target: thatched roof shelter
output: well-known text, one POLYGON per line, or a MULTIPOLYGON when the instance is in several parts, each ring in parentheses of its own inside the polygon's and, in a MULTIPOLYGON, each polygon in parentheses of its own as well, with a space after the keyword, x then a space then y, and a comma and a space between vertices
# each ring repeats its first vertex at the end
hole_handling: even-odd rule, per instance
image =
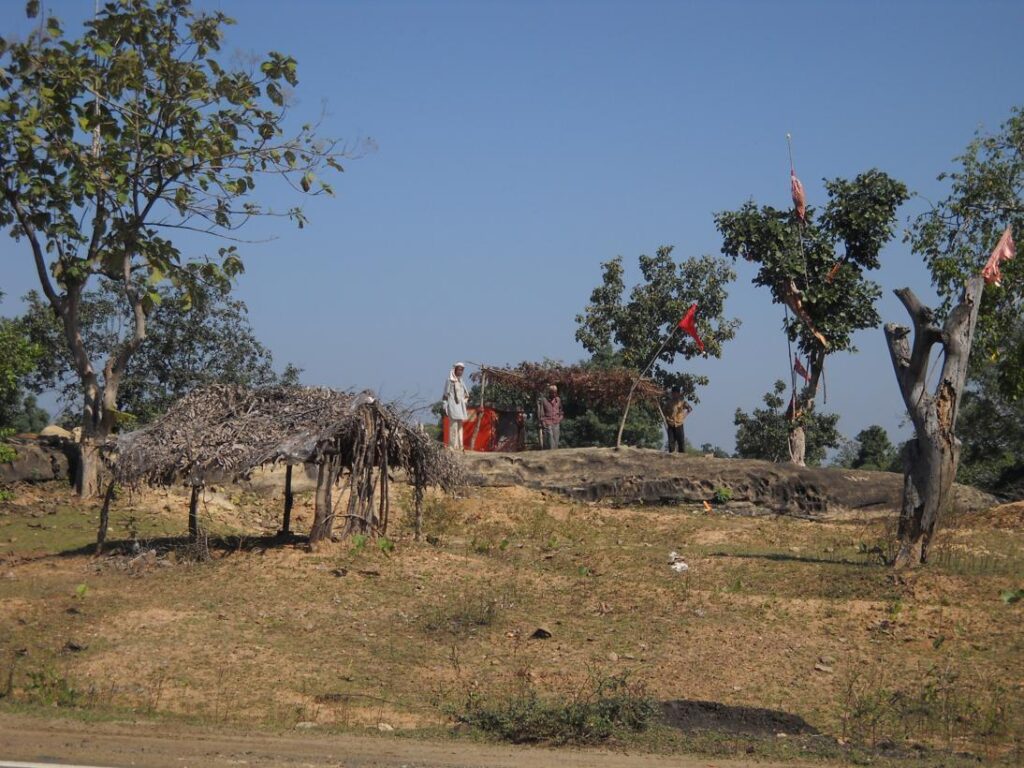
MULTIPOLYGON (((485 376, 487 383, 498 383, 532 396, 541 396, 550 384, 556 384, 561 394, 591 405, 621 408, 626 402, 636 379, 636 373, 623 367, 597 368, 580 365, 522 362, 518 366, 501 368, 482 366, 472 377, 479 381, 485 376)), ((651 379, 643 378, 637 383, 633 397, 655 403, 665 394, 663 388, 651 379)))
POLYGON ((267 464, 288 464, 285 532, 290 510, 290 467, 294 464, 312 464, 318 467, 316 517, 310 537, 312 542, 330 536, 335 515, 346 518, 345 532, 377 533, 387 530, 389 470, 403 469, 415 488, 418 521, 424 487, 433 484, 449 490, 462 483, 462 469, 456 458, 408 421, 396 407, 382 402, 368 392, 354 394, 314 387, 274 387, 255 389, 225 385, 215 385, 194 391, 174 404, 161 418, 136 431, 118 436, 113 481, 129 486, 182 484, 193 488, 190 530, 195 535, 195 507, 199 489, 210 483, 238 479, 267 464), (344 475, 343 490, 348 492, 346 512, 339 515, 331 501, 331 489, 344 475))

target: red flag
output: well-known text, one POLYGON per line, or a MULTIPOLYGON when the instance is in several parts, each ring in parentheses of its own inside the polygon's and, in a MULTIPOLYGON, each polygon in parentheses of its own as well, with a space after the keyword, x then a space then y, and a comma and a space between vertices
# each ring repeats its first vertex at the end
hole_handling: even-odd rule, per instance
POLYGON ((1000 264, 1013 258, 1015 254, 1015 246, 1012 235, 1011 226, 1007 226, 996 247, 993 251, 982 271, 986 284, 1000 285, 1002 277, 1000 269, 1000 264))
POLYGON ((791 169, 791 193, 796 212, 801 221, 805 221, 806 205, 806 199, 804 189, 802 184, 795 174, 795 170, 791 169))
POLYGON ((687 311, 683 318, 678 322, 678 327, 686 332, 694 339, 699 350, 704 353, 705 347, 696 330, 695 321, 695 316, 698 304, 694 303, 687 311))
POLYGON ((799 359, 799 356, 794 356, 794 371, 803 378, 806 382, 810 383, 810 375, 799 359))

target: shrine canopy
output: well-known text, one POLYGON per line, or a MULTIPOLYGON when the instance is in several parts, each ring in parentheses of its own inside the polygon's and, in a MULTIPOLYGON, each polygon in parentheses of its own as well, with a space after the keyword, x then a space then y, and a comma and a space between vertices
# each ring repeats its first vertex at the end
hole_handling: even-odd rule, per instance
MULTIPOLYGON (((598 368, 579 364, 541 363, 523 362, 514 367, 495 367, 480 365, 479 371, 472 373, 471 378, 484 384, 498 384, 534 397, 540 397, 550 384, 556 384, 562 398, 584 403, 589 407, 621 408, 625 405, 631 389, 636 381, 637 372, 623 367, 598 368)), ((656 402, 665 395, 663 388, 652 379, 641 378, 633 395, 634 399, 656 402)))

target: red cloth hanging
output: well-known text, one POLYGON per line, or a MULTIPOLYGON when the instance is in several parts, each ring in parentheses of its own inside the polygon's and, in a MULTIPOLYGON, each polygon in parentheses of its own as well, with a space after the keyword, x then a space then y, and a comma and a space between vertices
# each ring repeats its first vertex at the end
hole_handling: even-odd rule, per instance
POLYGON ((678 322, 678 327, 690 335, 694 339, 697 346, 701 352, 705 352, 705 347, 697 332, 695 324, 695 316, 697 308, 697 304, 693 303, 682 319, 678 322))

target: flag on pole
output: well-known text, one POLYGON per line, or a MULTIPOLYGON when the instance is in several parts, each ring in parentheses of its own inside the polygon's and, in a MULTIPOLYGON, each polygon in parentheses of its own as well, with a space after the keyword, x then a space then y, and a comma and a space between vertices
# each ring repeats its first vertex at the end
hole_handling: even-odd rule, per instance
POLYGON ((996 247, 993 251, 982 271, 982 276, 987 284, 1001 285, 1002 274, 999 267, 1002 262, 1011 260, 1015 254, 1015 246, 1012 235, 1011 226, 1007 226, 996 247))
POLYGON ((806 205, 806 200, 804 188, 802 184, 795 174, 795 170, 791 167, 791 192, 792 198, 796 212, 801 221, 805 221, 806 205))
POLYGON ((687 311, 683 318, 678 322, 678 327, 690 335, 694 339, 699 350, 704 353, 705 347, 697 332, 695 324, 695 316, 698 304, 694 303, 687 311))
POLYGON ((800 360, 798 356, 794 355, 794 371, 803 378, 806 382, 810 383, 810 375, 800 360))

